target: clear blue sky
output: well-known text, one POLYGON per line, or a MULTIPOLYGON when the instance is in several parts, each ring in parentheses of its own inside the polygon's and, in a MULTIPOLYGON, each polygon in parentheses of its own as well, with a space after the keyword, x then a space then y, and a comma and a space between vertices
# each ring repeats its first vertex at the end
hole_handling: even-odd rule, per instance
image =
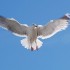
MULTIPOLYGON (((70 25, 66 30, 61 32, 46 40, 42 40, 44 43, 42 47, 37 51, 31 52, 31 51, 24 48, 20 43, 20 41, 22 38, 14 36, 12 33, 1 28, 0 29, 0 70, 70 70, 70 25)), ((34 23, 39 24, 45 25, 43 24, 47 24, 48 21, 52 19, 56 19, 61 17, 62 16, 66 13, 70 13, 70 0, 0 0, 0 15, 4 16, 9 18, 12 17, 19 21, 19 22, 27 24, 31 26, 33 22, 34 23)))

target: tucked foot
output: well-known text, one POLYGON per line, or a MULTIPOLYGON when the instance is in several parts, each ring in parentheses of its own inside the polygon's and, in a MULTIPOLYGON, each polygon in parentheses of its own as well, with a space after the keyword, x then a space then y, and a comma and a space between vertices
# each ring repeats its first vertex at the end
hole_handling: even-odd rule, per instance
POLYGON ((31 47, 31 51, 34 51, 33 47, 31 47))
POLYGON ((31 51, 38 50, 39 49, 37 45, 36 48, 31 47, 31 51))
POLYGON ((37 51, 39 49, 37 45, 36 48, 37 51))

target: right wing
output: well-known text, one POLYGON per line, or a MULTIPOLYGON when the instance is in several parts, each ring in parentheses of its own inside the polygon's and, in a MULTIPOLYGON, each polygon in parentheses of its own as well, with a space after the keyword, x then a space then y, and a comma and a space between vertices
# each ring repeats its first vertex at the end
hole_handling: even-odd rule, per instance
POLYGON ((27 34, 27 31, 29 27, 27 25, 21 24, 17 21, 14 19, 9 19, 2 16, 0 16, 0 26, 8 30, 12 31, 15 35, 19 35, 22 36, 27 34))
POLYGON ((66 15, 60 18, 61 19, 54 20, 48 23, 47 25, 43 26, 39 26, 38 29, 38 36, 40 36, 40 38, 45 39, 45 38, 49 38, 59 32, 67 28, 69 24, 69 22, 68 22, 70 18, 70 15, 68 14, 66 14, 66 15))

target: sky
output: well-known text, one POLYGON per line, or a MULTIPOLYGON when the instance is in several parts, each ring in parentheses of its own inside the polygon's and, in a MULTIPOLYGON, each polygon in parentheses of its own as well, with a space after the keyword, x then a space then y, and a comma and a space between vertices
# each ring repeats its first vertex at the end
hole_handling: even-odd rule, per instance
MULTIPOLYGON (((41 48, 37 51, 33 51, 33 52, 24 48, 21 44, 20 41, 20 40, 24 38, 22 38, 15 36, 9 31, 3 30, 5 29, 0 28, 0 70, 70 70, 70 26, 65 30, 63 31, 58 33, 52 37, 46 40, 46 39, 41 41, 43 41, 43 44, 41 48)), ((4 16, 8 18, 12 18, 12 17, 19 21, 20 23, 29 25, 30 27, 33 23, 37 24, 42 25, 48 24, 46 23, 53 19, 57 19, 61 17, 66 13, 70 13, 70 0, 0 0, 0 15, 4 16)))

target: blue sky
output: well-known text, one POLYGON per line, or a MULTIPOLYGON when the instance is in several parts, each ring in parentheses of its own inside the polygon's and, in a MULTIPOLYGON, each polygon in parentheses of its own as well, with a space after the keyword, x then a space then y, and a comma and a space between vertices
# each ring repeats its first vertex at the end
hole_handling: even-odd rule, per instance
MULTIPOLYGON (((20 43, 20 41, 22 38, 15 36, 10 32, 5 30, 1 28, 0 29, 0 70, 70 70, 70 25, 66 30, 61 32, 46 40, 42 40, 44 43, 42 47, 37 51, 35 51, 31 52, 31 51, 24 48, 20 43)), ((56 19, 61 17, 62 16, 66 13, 70 13, 70 0, 0 0, 0 15, 10 18, 12 17, 19 21, 20 22, 24 24, 24 23, 30 25, 30 26, 34 23, 38 24, 42 24, 43 25, 48 23, 46 22, 48 22, 52 19, 56 19)))

